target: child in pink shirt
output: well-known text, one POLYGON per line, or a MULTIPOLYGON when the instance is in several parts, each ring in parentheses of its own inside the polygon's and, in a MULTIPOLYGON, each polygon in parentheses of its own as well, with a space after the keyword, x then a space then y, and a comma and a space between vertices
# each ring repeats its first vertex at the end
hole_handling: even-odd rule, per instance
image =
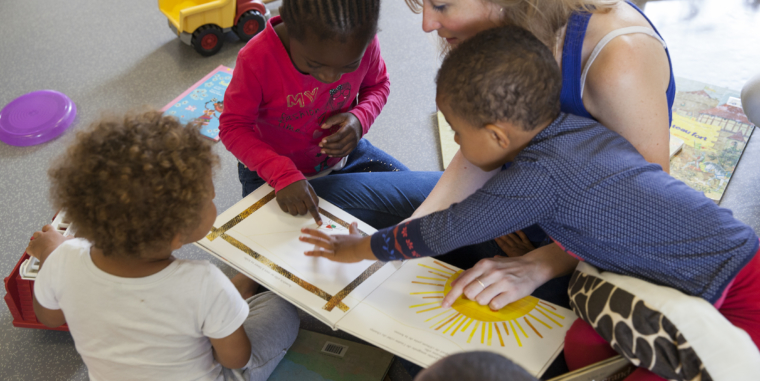
POLYGON ((390 88, 390 84, 376 34, 380 0, 283 0, 280 17, 272 17, 263 32, 256 36, 240 51, 231 82, 225 94, 225 108, 220 118, 220 137, 225 146, 239 161, 239 175, 245 196, 266 182, 275 188, 277 201, 283 211, 296 215, 309 213, 320 223, 315 192, 307 180, 333 173, 408 170, 405 166, 362 138, 386 103, 390 88))

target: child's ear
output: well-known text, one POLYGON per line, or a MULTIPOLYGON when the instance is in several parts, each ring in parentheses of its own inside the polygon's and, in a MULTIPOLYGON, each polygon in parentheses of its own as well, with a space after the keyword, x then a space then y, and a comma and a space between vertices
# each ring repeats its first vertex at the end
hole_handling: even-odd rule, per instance
POLYGON ((177 233, 173 238, 171 241, 170 246, 171 244, 171 250, 174 251, 180 249, 184 244, 183 242, 185 237, 186 236, 181 233, 177 233))
POLYGON ((488 124, 484 127, 488 132, 491 138, 500 148, 505 149, 509 147, 511 141, 505 129, 495 124, 488 124))

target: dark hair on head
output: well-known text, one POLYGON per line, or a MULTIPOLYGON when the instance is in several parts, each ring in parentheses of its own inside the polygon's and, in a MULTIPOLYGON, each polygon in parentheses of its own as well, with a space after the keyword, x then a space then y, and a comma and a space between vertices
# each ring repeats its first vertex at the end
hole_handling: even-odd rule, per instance
POLYGON ((468 381, 499 381, 503 380, 514 381, 538 381, 535 377, 531 376, 526 370, 505 357, 491 352, 481 351, 474 351, 450 355, 438 361, 417 376, 414 381, 445 381, 449 380, 468 381))
POLYGON ((299 41, 303 41, 306 36, 307 32, 315 34, 321 40, 333 40, 346 41, 350 38, 369 42, 376 35, 380 9, 380 0, 284 0, 280 9, 280 14, 287 27, 289 35, 299 41))
POLYGON ((166 248, 176 234, 184 234, 197 226, 202 204, 214 189, 207 183, 219 159, 199 132, 198 126, 183 126, 174 117, 166 117, 156 110, 139 114, 127 115, 123 119, 105 118, 92 124, 87 130, 79 132, 74 143, 49 171, 52 201, 55 207, 65 210, 67 218, 76 226, 78 236, 89 240, 106 255, 125 255, 138 257, 147 250, 166 248))
POLYGON ((481 32, 457 46, 444 60, 436 78, 438 99, 444 102, 459 117, 468 121, 471 125, 481 127, 494 122, 504 121, 512 123, 530 131, 544 122, 554 119, 560 111, 561 72, 550 50, 528 31, 515 26, 505 26, 491 29, 481 32))

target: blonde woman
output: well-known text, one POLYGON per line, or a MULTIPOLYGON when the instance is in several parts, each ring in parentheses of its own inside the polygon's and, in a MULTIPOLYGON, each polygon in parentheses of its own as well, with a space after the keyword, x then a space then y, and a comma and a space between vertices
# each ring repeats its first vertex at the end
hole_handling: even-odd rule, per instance
MULTIPOLYGON (((436 32, 448 47, 453 47, 481 31, 505 24, 517 25, 529 30, 551 49, 562 71, 563 83, 561 98, 562 111, 595 119, 627 139, 648 161, 669 171, 669 129, 675 85, 666 44, 642 12, 634 4, 615 0, 405 0, 411 9, 423 14, 423 30, 429 33, 436 32)), ((470 299, 495 309, 530 294, 549 280, 570 273, 578 262, 553 243, 535 249, 528 236, 521 231, 496 239, 497 245, 509 256, 483 259, 461 275, 444 301, 444 305, 449 305, 463 293, 470 299)), ((471 194, 495 174, 482 172, 457 153, 451 163, 427 198, 411 217, 415 218, 446 208, 471 194)), ((610 356, 609 346, 602 340, 588 345, 587 353, 565 353, 569 369, 575 369, 610 356)), ((660 378, 642 370, 634 378, 644 380, 660 378)), ((461 262, 451 256, 468 257, 461 252, 447 254, 449 262, 461 262)), ((580 337, 599 337, 590 329, 579 333, 580 337)), ((561 290, 564 283, 554 284, 554 293, 561 290)))
MULTIPOLYGON (((551 49, 563 73, 562 111, 595 119, 624 137, 651 163, 660 165, 665 171, 669 171, 669 127, 675 87, 666 45, 642 12, 631 3, 612 0, 406 0, 411 9, 423 13, 423 31, 436 34, 451 47, 481 31, 503 24, 515 24, 529 30, 551 49)), ((461 294, 497 309, 530 293, 548 280, 572 271, 576 262, 553 243, 534 250, 525 234, 520 232, 496 239, 498 244, 511 257, 483 259, 461 277, 445 301, 450 302, 461 294)), ((431 193, 411 217, 416 218, 447 207, 463 199, 480 187, 494 174, 480 171, 457 153, 431 193)))

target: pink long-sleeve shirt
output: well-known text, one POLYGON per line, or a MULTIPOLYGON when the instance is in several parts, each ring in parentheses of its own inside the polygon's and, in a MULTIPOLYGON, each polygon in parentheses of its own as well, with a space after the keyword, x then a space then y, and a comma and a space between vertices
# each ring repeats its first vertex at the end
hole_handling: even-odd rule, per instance
POLYGON ((263 32, 253 38, 239 53, 233 75, 224 97, 224 110, 220 118, 220 139, 228 150, 245 165, 278 191, 292 183, 314 175, 337 164, 342 158, 333 158, 320 154, 319 142, 336 129, 324 130, 320 128, 321 123, 331 116, 339 113, 350 112, 358 118, 365 135, 385 104, 390 91, 390 84, 377 36, 368 46, 357 70, 343 75, 336 83, 325 84, 308 75, 300 73, 295 67, 273 27, 281 22, 280 16, 271 19, 263 32))

